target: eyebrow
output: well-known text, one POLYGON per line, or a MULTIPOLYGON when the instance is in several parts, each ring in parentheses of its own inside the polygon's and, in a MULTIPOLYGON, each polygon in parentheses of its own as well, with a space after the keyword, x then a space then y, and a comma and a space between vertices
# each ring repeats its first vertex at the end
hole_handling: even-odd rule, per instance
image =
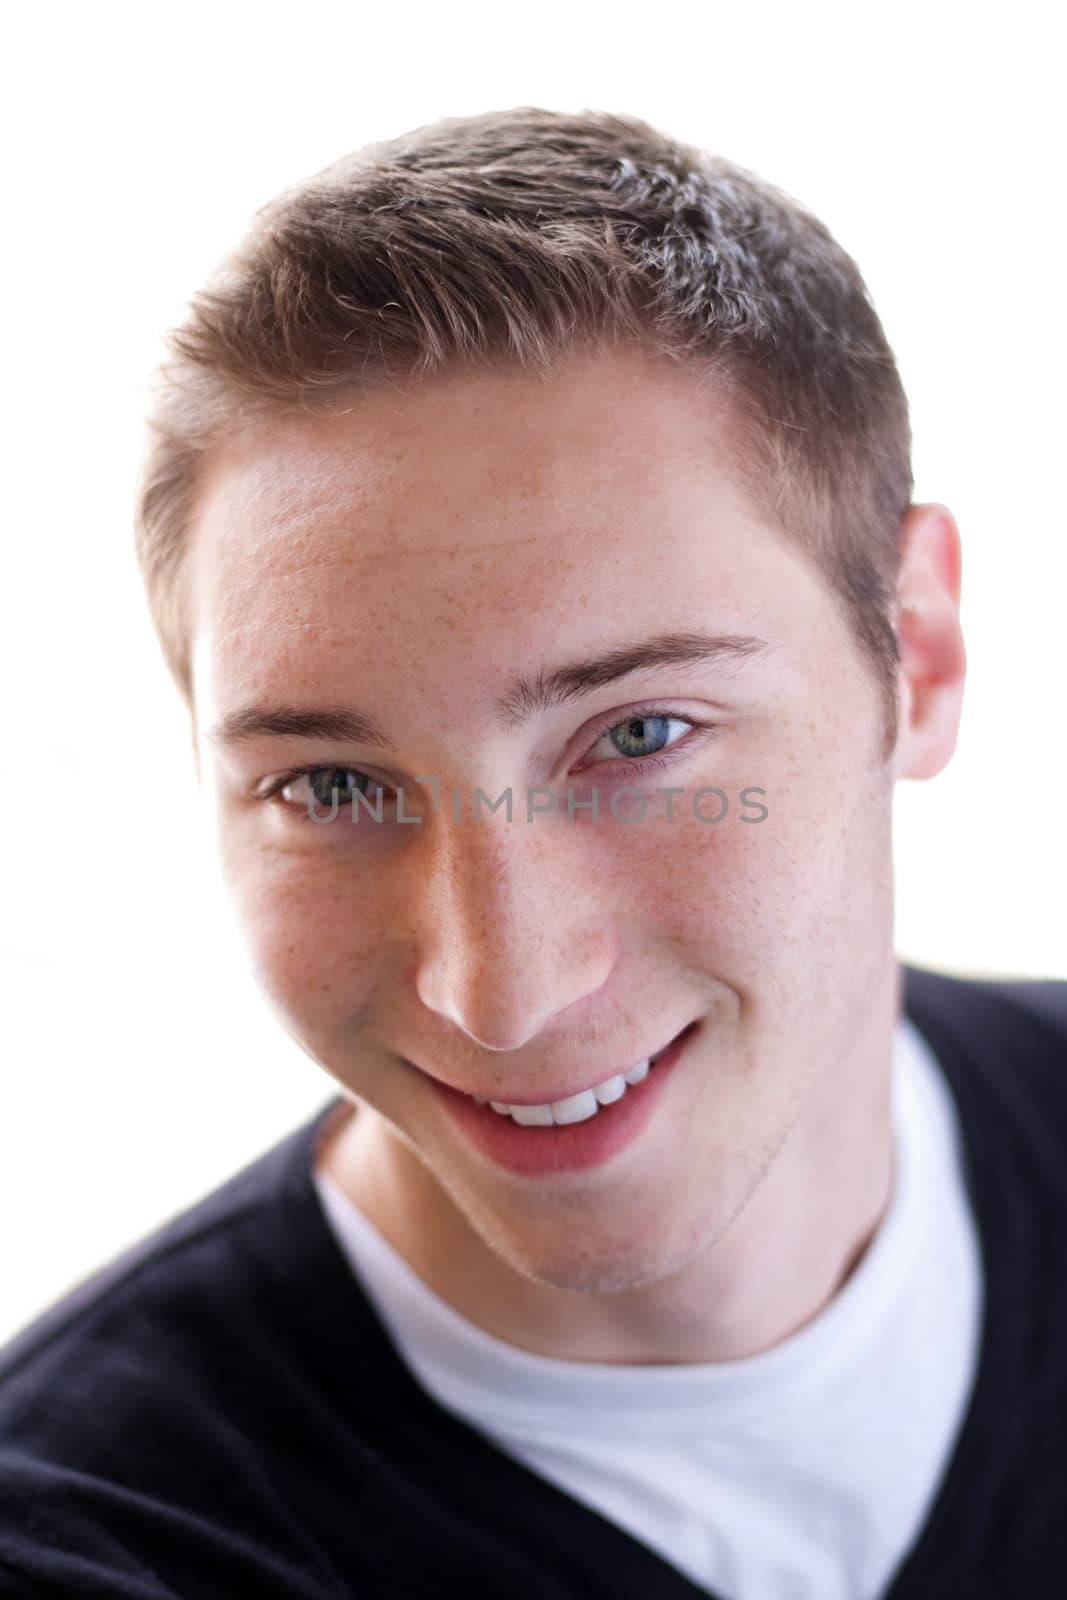
MULTIPOLYGON (((770 652, 770 644, 752 635, 713 635, 693 631, 664 633, 528 676, 520 674, 497 701, 494 710, 497 722, 514 732, 540 712, 578 700, 600 688, 639 671, 659 666, 683 666, 734 663, 770 652)), ((243 707, 224 716, 204 736, 219 745, 233 745, 263 737, 318 738, 393 750, 395 746, 382 725, 373 716, 354 707, 308 707, 279 705, 243 707)))

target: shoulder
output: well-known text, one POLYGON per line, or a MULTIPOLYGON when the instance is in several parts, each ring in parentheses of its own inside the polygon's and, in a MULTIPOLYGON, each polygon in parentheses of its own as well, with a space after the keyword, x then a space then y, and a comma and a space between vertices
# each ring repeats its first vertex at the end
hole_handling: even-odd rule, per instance
POLYGON ((1014 1032, 1022 1043, 1040 1050, 1043 1044, 1054 1056, 1067 1041, 1067 980, 1043 977, 1025 978, 937 970, 904 963, 901 967, 904 1011, 916 1021, 921 1021, 968 1036, 992 1026, 1002 1040, 1014 1032))
POLYGON ((127 1367, 139 1350, 156 1365, 161 1344, 177 1345, 195 1330, 195 1308, 201 1302, 238 1299, 248 1271, 247 1237, 273 1208, 296 1137, 295 1133, 86 1277, 0 1348, 0 1409, 5 1435, 20 1396, 34 1390, 46 1376, 62 1370, 65 1388, 78 1385, 82 1362, 90 1362, 99 1374, 120 1358, 127 1367))
POLYGON ((1044 978, 1022 979, 1000 979, 982 980, 986 989, 1048 1026, 1063 1040, 1067 1041, 1067 980, 1044 978))
POLYGON ((0 1566, 39 1586, 26 1593, 170 1596, 173 1589, 156 1585, 155 1566, 171 1571, 169 1553, 186 1551, 207 1569, 227 1562, 225 1527, 231 1508, 254 1503, 248 1486, 261 1473, 256 1442, 265 1432, 285 1440, 275 1399, 286 1396, 286 1331, 294 1310, 278 1276, 299 1245, 286 1237, 285 1185, 311 1126, 306 1124, 216 1190, 101 1268, 19 1333, 0 1353, 0 1566))
POLYGON ((904 1011, 925 1037, 951 1083, 973 1143, 998 1153, 997 1160, 1014 1162, 1020 1174, 1029 1178, 1042 1171, 1050 1191, 1067 1198, 1067 981, 1051 978, 1025 978, 961 974, 903 965, 904 1011))

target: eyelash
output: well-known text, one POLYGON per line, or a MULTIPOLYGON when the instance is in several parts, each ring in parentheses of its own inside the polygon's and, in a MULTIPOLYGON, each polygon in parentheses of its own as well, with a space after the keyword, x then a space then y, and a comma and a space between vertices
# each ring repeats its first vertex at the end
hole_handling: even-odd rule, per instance
MULTIPOLYGON (((620 758, 618 762, 593 762, 594 766, 610 766, 617 776, 630 776, 639 772, 644 775, 668 768, 678 758, 673 752, 683 749, 690 749, 716 733, 720 725, 701 721, 663 706, 651 704, 634 708, 621 717, 614 716, 600 727, 589 745, 591 751, 607 733, 631 721, 662 719, 685 723, 697 735, 696 739, 685 736, 666 748, 665 752, 642 757, 620 758)), ((370 775, 358 768, 348 768, 338 764, 318 762, 291 769, 272 781, 268 787, 260 792, 260 798, 269 800, 300 777, 326 771, 339 771, 349 774, 370 775)), ((282 802, 284 809, 300 809, 290 802, 282 802)))
MULTIPOLYGON (((710 737, 717 729, 717 724, 703 722, 676 712, 666 707, 650 704, 633 708, 622 717, 615 716, 602 725, 593 738, 589 749, 594 748, 607 733, 631 721, 662 719, 686 723, 692 731, 703 737, 710 737)), ((646 773, 656 771, 672 764, 676 757, 674 752, 682 748, 689 748, 702 741, 700 736, 696 739, 685 737, 666 747, 664 752, 642 757, 620 757, 618 763, 596 761, 595 766, 611 765, 619 775, 629 775, 639 772, 646 773)))

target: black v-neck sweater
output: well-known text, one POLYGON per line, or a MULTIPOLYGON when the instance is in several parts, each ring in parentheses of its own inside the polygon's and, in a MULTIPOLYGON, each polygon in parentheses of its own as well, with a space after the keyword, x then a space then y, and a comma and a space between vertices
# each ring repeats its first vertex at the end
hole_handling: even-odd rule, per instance
MULTIPOLYGON (((22 1600, 397 1600, 448 1593, 504 1600, 709 1600, 705 1590, 628 1532, 539 1476, 439 1405, 415 1382, 331 1234, 311 1179, 315 1135, 341 1097, 335 1095, 304 1126, 67 1295, 0 1352, 0 1596, 22 1600)), ((891 1600, 1065 1600, 1067 1570, 1067 981, 980 981, 904 966, 904 1006, 945 1071, 961 1117, 968 1191, 981 1239, 986 1300, 977 1374, 961 1432, 921 1533, 883 1596, 891 1600)))

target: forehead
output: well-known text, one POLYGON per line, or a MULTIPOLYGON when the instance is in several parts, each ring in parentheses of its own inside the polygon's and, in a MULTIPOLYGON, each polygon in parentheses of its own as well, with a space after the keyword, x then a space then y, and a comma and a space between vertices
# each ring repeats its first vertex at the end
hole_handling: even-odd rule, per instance
POLYGON ((269 674, 341 663, 350 649, 366 652, 369 638, 386 657, 433 646, 438 662, 546 646, 545 627, 610 642, 684 601, 708 624, 771 626, 767 611, 796 609, 814 585, 804 563, 764 522, 746 494, 738 467, 738 434, 727 404, 708 383, 668 364, 626 354, 576 366, 543 384, 520 375, 455 376, 406 392, 384 390, 358 399, 340 415, 256 423, 214 449, 203 465, 189 551, 196 670, 240 676, 246 687, 276 688, 269 674))
POLYGON ((371 520, 358 526, 361 542, 394 542, 405 523, 403 501, 431 498, 438 514, 417 524, 418 547, 426 552, 448 545, 458 517, 469 532, 474 512, 485 511, 486 533, 491 534, 493 504, 548 504, 561 493, 578 520, 573 489, 581 482, 590 501, 612 492, 641 500, 668 497, 689 474, 720 479, 720 493, 741 492, 736 421, 722 394, 691 371, 643 357, 622 355, 569 367, 544 383, 519 374, 484 375, 454 374, 404 392, 384 387, 351 401, 336 416, 295 417, 254 423, 230 433, 207 457, 199 474, 198 521, 225 499, 228 522, 265 545, 275 535, 290 540, 311 528, 322 533, 333 510, 343 518, 364 510, 395 514, 389 528, 371 520))

